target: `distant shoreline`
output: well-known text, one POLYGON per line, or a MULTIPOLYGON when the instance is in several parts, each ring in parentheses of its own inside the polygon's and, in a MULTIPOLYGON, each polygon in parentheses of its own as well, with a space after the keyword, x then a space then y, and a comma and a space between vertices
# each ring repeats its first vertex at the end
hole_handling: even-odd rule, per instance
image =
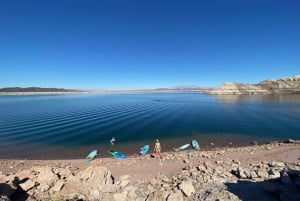
POLYGON ((79 94, 77 95, 86 94, 121 94, 121 93, 125 94, 136 93, 172 93, 179 92, 177 93, 184 92, 197 92, 201 93, 204 91, 202 90, 170 90, 157 90, 153 89, 155 90, 115 90, 91 91, 83 91, 65 92, 0 92, 0 96, 11 95, 68 95, 79 94))

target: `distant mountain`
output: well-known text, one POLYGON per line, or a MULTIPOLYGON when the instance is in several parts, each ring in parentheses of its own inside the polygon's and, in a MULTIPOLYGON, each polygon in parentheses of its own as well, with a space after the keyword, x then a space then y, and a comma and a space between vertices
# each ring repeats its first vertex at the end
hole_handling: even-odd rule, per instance
POLYGON ((297 75, 293 77, 282 78, 277 80, 264 80, 260 82, 257 84, 247 84, 232 82, 227 82, 223 84, 219 87, 215 89, 211 90, 205 90, 206 93, 220 95, 227 94, 231 95, 248 94, 273 94, 294 93, 300 93, 300 75, 297 75))
POLYGON ((0 92, 13 93, 23 93, 30 92, 34 93, 39 92, 71 92, 80 92, 80 90, 67 89, 61 88, 50 88, 32 87, 25 88, 17 87, 8 87, 6 88, 0 88, 0 92))
POLYGON ((210 89, 212 89, 207 87, 191 86, 174 86, 176 87, 164 88, 160 88, 154 89, 158 91, 164 90, 179 91, 201 91, 210 89))

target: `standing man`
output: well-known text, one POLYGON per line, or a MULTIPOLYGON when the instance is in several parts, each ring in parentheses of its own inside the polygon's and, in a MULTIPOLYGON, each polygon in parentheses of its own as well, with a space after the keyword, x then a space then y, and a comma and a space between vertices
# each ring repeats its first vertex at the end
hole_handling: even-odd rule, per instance
POLYGON ((160 143, 158 139, 156 139, 154 150, 156 153, 156 157, 160 157, 161 151, 161 147, 160 143))

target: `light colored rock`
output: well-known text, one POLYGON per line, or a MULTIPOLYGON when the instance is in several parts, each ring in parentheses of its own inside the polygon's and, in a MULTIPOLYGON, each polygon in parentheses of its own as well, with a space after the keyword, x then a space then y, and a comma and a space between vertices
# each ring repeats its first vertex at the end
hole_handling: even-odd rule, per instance
POLYGON ((123 175, 119 177, 119 180, 128 180, 130 177, 130 175, 123 175))
POLYGON ((170 193, 168 197, 167 196, 167 201, 183 201, 184 200, 182 192, 181 192, 177 190, 177 191, 170 193))
POLYGON ((63 187, 65 183, 64 181, 60 180, 59 181, 55 183, 55 184, 51 189, 52 191, 57 192, 61 191, 61 190, 63 187))
POLYGON ((279 178, 280 176, 280 172, 274 168, 271 168, 268 172, 270 178, 274 179, 275 178, 279 178))
POLYGON ((297 75, 293 77, 284 78, 276 80, 264 80, 260 82, 257 84, 247 84, 232 82, 227 82, 223 84, 217 88, 213 90, 205 90, 206 94, 207 93, 218 95, 228 95, 226 94, 232 95, 253 94, 261 94, 282 93, 298 93, 300 90, 300 80, 299 75, 297 75))
POLYGON ((91 183, 92 185, 96 184, 112 184, 113 182, 110 171, 105 167, 93 166, 91 166, 86 169, 80 172, 76 175, 79 180, 85 183, 91 183))
POLYGON ((98 186, 98 190, 102 193, 115 193, 122 188, 120 187, 122 186, 111 184, 103 184, 105 185, 100 185, 98 186))
POLYGON ((123 187, 127 186, 130 182, 130 180, 122 180, 119 185, 122 187, 123 187))
POLYGON ((146 199, 146 201, 159 201, 166 200, 166 198, 164 194, 162 192, 158 191, 153 191, 155 192, 150 193, 146 199))
POLYGON ((242 179, 250 179, 251 177, 251 172, 246 168, 242 168, 240 166, 237 170, 237 176, 242 179))
POLYGON ((117 193, 113 195, 115 201, 127 201, 127 192, 120 192, 122 193, 117 193))
POLYGON ((14 175, 20 179, 18 180, 28 179, 32 179, 33 177, 33 175, 32 175, 30 170, 25 170, 18 172, 14 175))
POLYGON ((179 185, 179 189, 183 191, 181 192, 183 192, 185 196, 190 197, 192 193, 195 193, 195 190, 193 184, 191 180, 186 180, 188 181, 184 181, 179 185))
POLYGON ((35 173, 39 175, 38 176, 36 179, 36 182, 38 182, 43 190, 45 191, 49 190, 50 187, 59 179, 57 175, 55 174, 54 173, 50 167, 46 166, 41 166, 43 167, 34 167, 30 170, 35 173))
POLYGON ((64 168, 60 168, 58 172, 59 176, 60 174, 61 179, 64 179, 70 176, 71 174, 72 176, 72 171, 70 169, 64 168))
POLYGON ((266 179, 264 178, 268 178, 268 174, 266 170, 260 169, 259 168, 256 172, 258 177, 261 178, 266 179))
POLYGON ((283 162, 274 161, 268 164, 270 165, 268 166, 273 167, 285 167, 285 163, 283 162))
POLYGON ((19 184, 19 185, 22 189, 23 190, 26 192, 30 190, 31 189, 36 186, 36 183, 28 179, 28 180, 23 183, 19 184))
POLYGON ((123 187, 127 186, 130 182, 129 177, 131 176, 127 175, 122 175, 122 177, 121 175, 119 179, 120 179, 119 185, 122 187, 123 187))
POLYGON ((77 175, 73 176, 69 176, 61 192, 61 194, 66 195, 73 193, 79 193, 88 198, 91 200, 105 200, 106 198, 101 197, 106 193, 112 193, 117 191, 121 187, 117 185, 113 185, 113 181, 111 173, 106 167, 97 166, 93 165, 95 166, 91 166, 84 170, 80 171, 77 175))

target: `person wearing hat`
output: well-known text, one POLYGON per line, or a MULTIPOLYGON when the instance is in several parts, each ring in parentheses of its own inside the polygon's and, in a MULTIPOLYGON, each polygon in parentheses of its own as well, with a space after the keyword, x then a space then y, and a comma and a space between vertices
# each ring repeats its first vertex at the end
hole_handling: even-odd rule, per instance
POLYGON ((159 157, 161 153, 161 147, 160 143, 158 139, 156 139, 154 150, 156 153, 156 157, 159 157))

